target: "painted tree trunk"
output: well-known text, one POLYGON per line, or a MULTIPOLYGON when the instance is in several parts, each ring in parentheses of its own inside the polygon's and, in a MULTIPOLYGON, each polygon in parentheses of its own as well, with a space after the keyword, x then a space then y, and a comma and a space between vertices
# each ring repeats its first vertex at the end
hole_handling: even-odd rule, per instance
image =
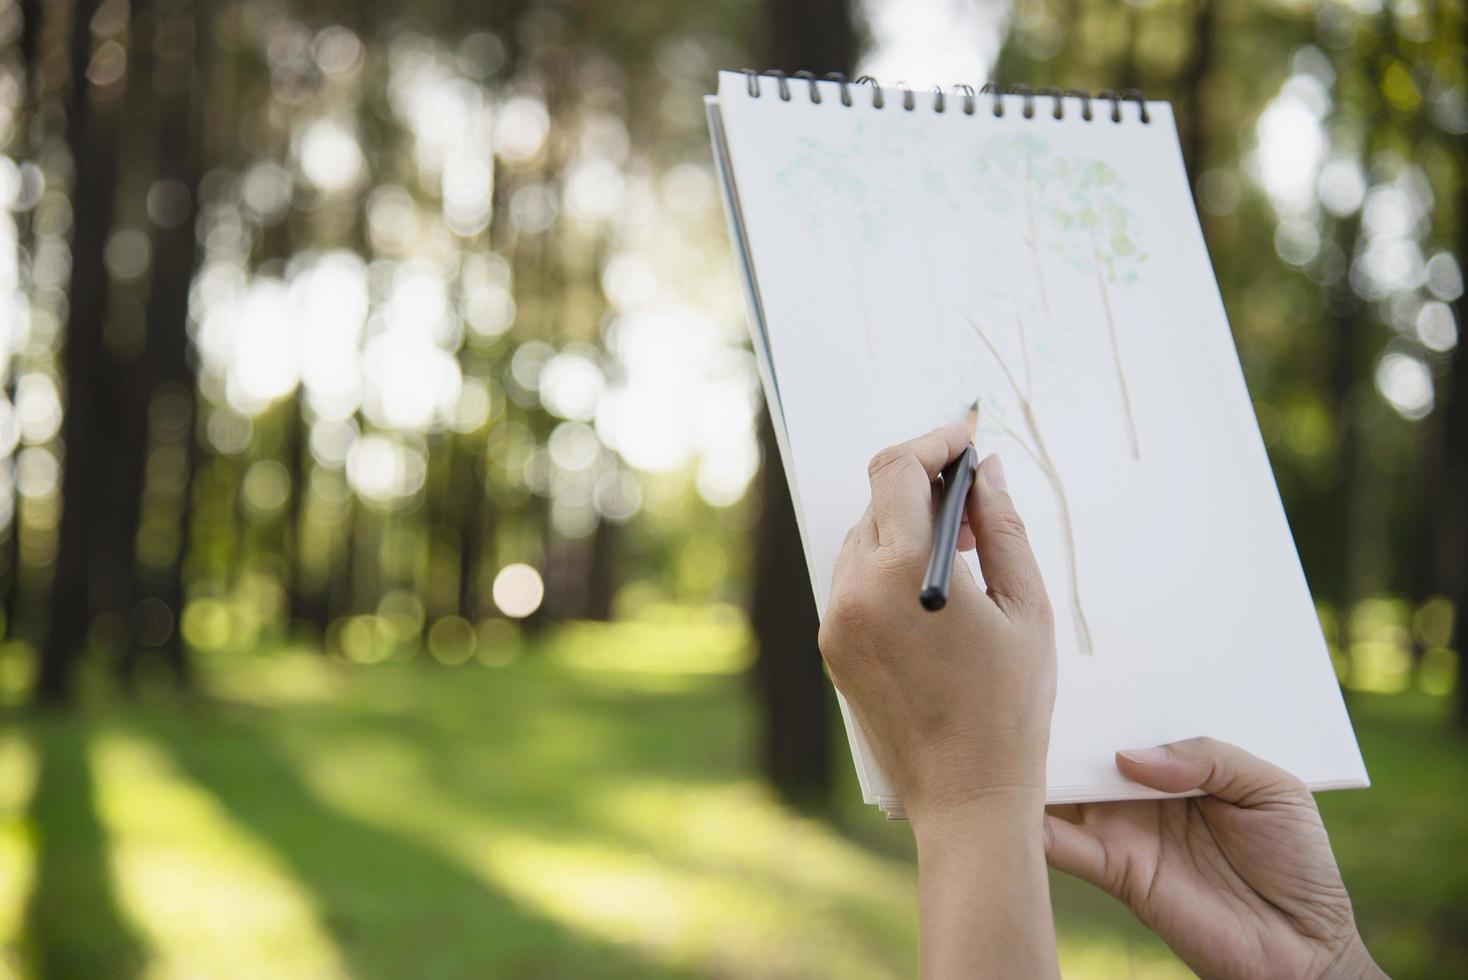
POLYGON ((1081 596, 1075 533, 1067 494, 1064 482, 1043 438, 1043 433, 1030 399, 1028 373, 1028 343, 1022 317, 1016 311, 1016 322, 1019 333, 1021 351, 1025 362, 1025 385, 1021 387, 1007 363, 989 338, 973 320, 968 321, 1004 375, 1020 406, 1026 432, 1022 435, 1000 419, 996 422, 1030 457, 1050 485, 1056 508, 1069 594, 1072 620, 1078 653, 1088 657, 1094 655, 1094 645, 1081 596))
POLYGON ((1115 375, 1123 409, 1124 426, 1133 460, 1140 460, 1140 451, 1130 394, 1120 353, 1119 338, 1106 277, 1098 255, 1096 267, 1096 277, 1107 328, 1115 375))
POLYGON ((1068 587, 1073 625, 1078 653, 1088 657, 1094 654, 1093 640, 1082 602, 1074 528, 1065 485, 1046 448, 1033 413, 1027 402, 1024 407, 1025 418, 1035 443, 1036 454, 1041 462, 1041 469, 1051 486, 1060 527, 1064 561, 1068 574, 1068 587))

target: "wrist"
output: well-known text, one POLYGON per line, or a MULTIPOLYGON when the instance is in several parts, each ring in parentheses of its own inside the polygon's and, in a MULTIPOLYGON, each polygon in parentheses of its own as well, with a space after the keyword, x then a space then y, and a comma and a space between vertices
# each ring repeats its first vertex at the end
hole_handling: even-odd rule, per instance
POLYGON ((921 855, 925 850, 934 856, 951 845, 962 847, 977 837, 993 838, 997 833, 1016 834, 1043 842, 1043 820, 1045 797, 1043 786, 1024 785, 980 789, 961 796, 945 796, 934 799, 920 798, 907 806, 907 814, 921 855))
POLYGON ((924 824, 940 827, 965 825, 971 819, 990 820, 1002 814, 1019 813, 1041 822, 1046 792, 1046 740, 1042 738, 1015 738, 1011 744, 994 743, 980 748, 966 743, 930 746, 908 769, 910 778, 902 789, 903 803, 916 834, 924 824))

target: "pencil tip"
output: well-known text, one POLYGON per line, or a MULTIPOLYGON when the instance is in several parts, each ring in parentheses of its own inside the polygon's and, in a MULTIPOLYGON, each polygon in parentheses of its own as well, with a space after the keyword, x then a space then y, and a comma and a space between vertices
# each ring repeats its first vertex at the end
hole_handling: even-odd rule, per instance
POLYGON ((972 405, 969 411, 968 420, 970 436, 970 441, 975 443, 977 436, 980 403, 979 400, 975 400, 972 405))

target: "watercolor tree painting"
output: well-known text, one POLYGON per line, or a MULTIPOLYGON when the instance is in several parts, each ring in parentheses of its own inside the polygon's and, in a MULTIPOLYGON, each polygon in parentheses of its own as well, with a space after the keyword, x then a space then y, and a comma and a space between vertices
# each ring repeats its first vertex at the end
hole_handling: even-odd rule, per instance
MULTIPOLYGON (((876 251, 893 229, 893 205, 904 191, 899 172, 883 163, 899 151, 887 131, 861 123, 857 126, 859 141, 835 143, 807 135, 794 140, 786 159, 775 171, 776 180, 797 199, 813 203, 833 201, 840 206, 834 209, 812 206, 794 217, 838 244, 854 240, 860 246, 850 249, 851 260, 846 266, 853 295, 860 295, 864 283, 880 271, 866 266, 864 257, 876 251)), ((867 355, 874 364, 882 362, 881 333, 869 319, 864 303, 857 310, 867 355)))
POLYGON ((1032 341, 1020 305, 1016 299, 1013 314, 1021 363, 1018 377, 990 335, 973 318, 965 317, 966 322, 1000 372, 1016 407, 1012 420, 1002 401, 991 393, 981 394, 981 420, 991 421, 1025 452, 1049 485, 1055 505, 1062 552, 1062 563, 1067 572, 1070 613, 1078 652, 1085 656, 1093 655, 1094 645, 1081 596, 1074 524, 1064 479, 1047 444, 1043 427, 1035 407, 1032 360, 1032 341))
POLYGON ((1133 460, 1141 459, 1141 451, 1123 359, 1112 291, 1115 284, 1135 282, 1146 255, 1137 244, 1131 211, 1124 203, 1125 187, 1113 168, 1103 160, 1053 154, 1047 140, 1027 134, 1015 139, 992 142, 973 161, 973 172, 988 212, 1005 220, 1013 236, 1028 257, 1044 317, 1052 315, 1044 256, 1058 255, 1096 284, 1122 410, 1122 425, 1133 460))
POLYGON ((1131 211, 1120 201, 1123 188, 1118 174, 1104 161, 1061 157, 1053 166, 1060 198, 1050 203, 1047 223, 1057 232, 1056 251, 1069 256, 1073 265, 1082 268, 1088 266, 1096 284, 1112 357, 1112 364, 1121 400, 1126 434, 1133 460, 1140 460, 1141 453, 1130 392, 1124 366, 1112 292, 1115 284, 1135 282, 1146 256, 1136 242, 1131 211))
POLYGON ((1057 323, 1046 259, 1056 256, 1097 285, 1100 326, 1104 328, 1121 405, 1122 426, 1131 460, 1140 460, 1141 454, 1121 350, 1112 289, 1136 280, 1145 255, 1135 240, 1124 188, 1112 167, 1100 160, 1053 154, 1044 138, 1028 135, 989 143, 971 164, 982 213, 991 221, 997 218, 1008 246, 1001 249, 1015 268, 1001 292, 1009 296, 1009 313, 979 318, 961 315, 987 363, 998 369, 998 388, 982 396, 990 420, 1023 451, 1047 482, 1054 500, 1061 563, 1066 572, 1069 610, 1079 653, 1092 656, 1094 644, 1082 597, 1077 536, 1064 474, 1046 438, 1044 414, 1040 409, 1035 375, 1044 371, 1069 331, 1092 329, 1092 324, 1077 322, 1074 315, 1057 323))
MULTIPOLYGON (((908 250, 918 274, 910 281, 913 322, 946 332, 932 341, 956 353, 945 361, 948 377, 939 387, 978 394, 982 418, 1017 446, 1043 478, 1053 500, 1054 557, 1066 580, 1054 584, 1072 623, 1077 652, 1092 657, 1095 646, 1083 599, 1078 536, 1058 443, 1046 429, 1062 406, 1053 382, 1080 333, 1098 331, 1105 337, 1121 405, 1120 424, 1131 461, 1141 457, 1120 343, 1116 291, 1136 279, 1146 257, 1136 238, 1126 189, 1113 169, 1102 160, 1055 153, 1044 136, 1030 133, 987 140, 966 161, 945 158, 924 144, 920 132, 898 140, 887 127, 858 125, 857 138, 835 143, 806 135, 791 141, 773 173, 794 200, 807 203, 790 216, 835 245, 851 242, 847 270, 852 296, 861 297, 884 268, 862 265, 889 248, 908 250), (919 216, 927 209, 969 216, 975 244, 964 272, 972 308, 937 277, 957 270, 948 257, 934 255, 919 216), (1077 275, 1099 290, 1093 317, 1051 290, 1069 286, 1077 275)), ((858 361, 847 368, 869 385, 899 384, 902 376, 883 367, 913 345, 913 336, 869 321, 866 302, 853 305, 863 339, 858 361)), ((1116 424, 1111 413, 1096 413, 1097 423, 1116 424)))

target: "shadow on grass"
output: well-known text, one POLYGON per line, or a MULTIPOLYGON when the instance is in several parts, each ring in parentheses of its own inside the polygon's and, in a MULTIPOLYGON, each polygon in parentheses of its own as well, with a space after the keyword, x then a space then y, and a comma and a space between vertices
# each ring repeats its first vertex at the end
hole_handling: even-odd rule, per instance
MULTIPOLYGON (((305 704, 264 709, 251 705, 234 706, 252 717, 252 726, 296 759, 313 746, 334 745, 360 759, 392 743, 411 754, 410 773, 439 799, 483 815, 488 825, 530 829, 542 842, 566 847, 591 846, 653 858, 659 871, 677 879, 738 881, 754 874, 791 901, 807 902, 842 920, 862 938, 855 940, 895 976, 910 972, 911 926, 879 897, 812 886, 800 870, 779 865, 751 867, 746 852, 703 851, 688 841, 682 815, 655 805, 638 818, 607 808, 607 800, 641 784, 651 788, 654 800, 677 808, 679 789, 691 794, 720 791, 757 780, 750 754, 754 718, 738 677, 705 678, 654 693, 615 688, 608 679, 530 662, 499 672, 465 672, 452 678, 434 670, 394 666, 354 676, 350 697, 334 699, 330 712, 305 704)), ((1172 960, 1165 947, 1118 903, 1088 885, 1073 881, 1056 882, 1056 907, 1074 945, 1102 949, 1114 962, 1172 960)), ((847 798, 835 814, 802 811, 770 798, 770 805, 792 818, 814 819, 860 853, 876 859, 912 861, 912 840, 904 825, 888 825, 860 800, 852 773, 847 798)))
MULTIPOLYGON (((657 875, 689 888, 758 877, 745 892, 756 903, 762 884, 791 902, 807 901, 823 915, 850 923, 875 961, 890 962, 893 976, 910 972, 911 921, 893 916, 885 897, 838 890, 809 871, 781 865, 750 867, 750 853, 716 847, 706 853, 690 841, 677 813, 683 799, 699 794, 731 792, 735 807, 761 799, 748 754, 753 716, 740 697, 740 677, 700 678, 658 693, 620 689, 583 675, 529 662, 504 672, 467 672, 451 677, 431 667, 393 666, 354 675, 350 696, 334 698, 328 711, 310 703, 263 708, 248 702, 214 703, 209 718, 233 712, 286 758, 307 764, 316 746, 335 745, 345 758, 382 761, 385 778, 424 788, 437 804, 475 816, 476 832, 493 838, 503 828, 570 855, 580 849, 654 863, 657 875), (653 794, 639 805, 626 797, 641 787, 653 794)), ((786 807, 770 796, 768 807, 792 820, 814 816, 786 807)))
POLYGON ((43 980, 106 977, 128 980, 141 974, 147 951, 117 906, 111 879, 107 835, 97 813, 86 723, 74 718, 46 714, 35 717, 30 730, 37 764, 37 778, 28 814, 35 847, 35 880, 25 914, 25 960, 32 975, 43 980))
POLYGON ((167 711, 132 723, 127 730, 150 740, 196 785, 211 794, 238 820, 275 851, 312 899, 352 978, 508 976, 561 977, 666 975, 671 971, 639 958, 634 952, 570 932, 497 891, 435 849, 341 813, 320 801, 254 724, 222 705, 215 705, 206 721, 167 711))

